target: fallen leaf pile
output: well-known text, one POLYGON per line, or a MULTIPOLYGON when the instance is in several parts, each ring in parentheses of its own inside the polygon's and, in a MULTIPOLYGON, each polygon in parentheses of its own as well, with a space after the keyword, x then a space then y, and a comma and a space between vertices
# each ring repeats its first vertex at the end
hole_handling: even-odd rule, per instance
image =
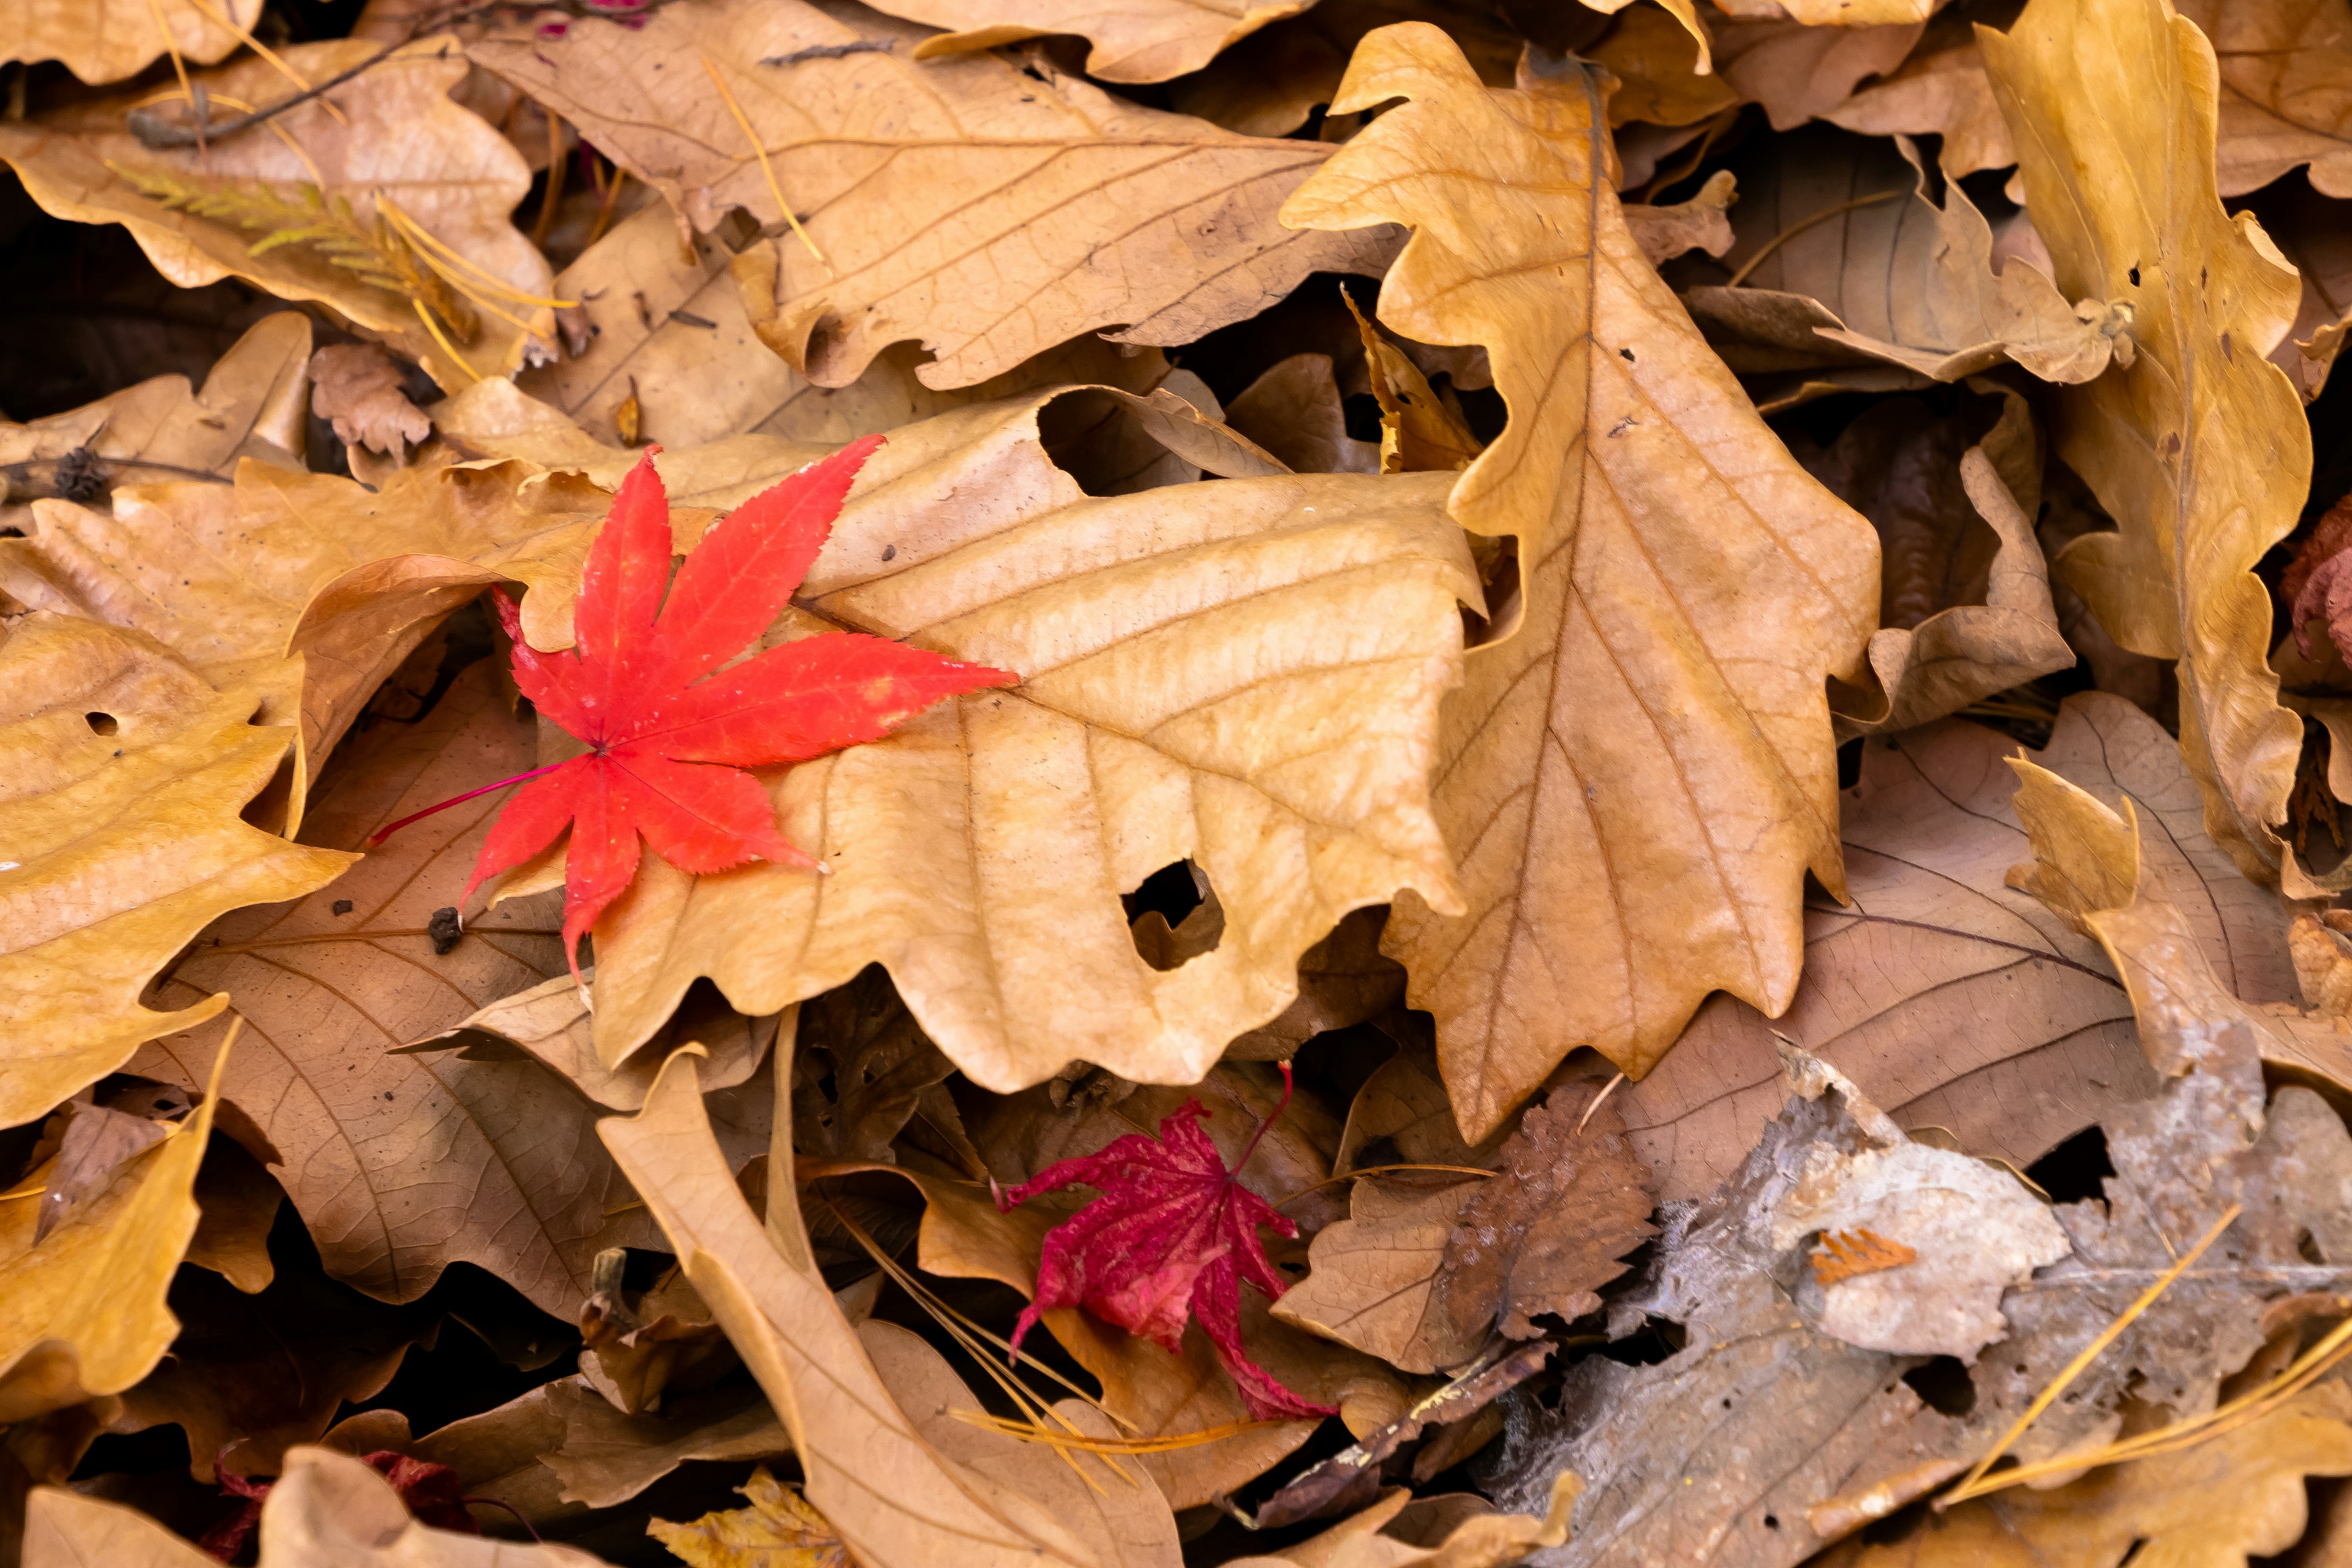
POLYGON ((803 1568, 1674 1568, 2352 1561, 2352 0, 16 0, 0 45, 0 1565, 792 1564, 803 1568))

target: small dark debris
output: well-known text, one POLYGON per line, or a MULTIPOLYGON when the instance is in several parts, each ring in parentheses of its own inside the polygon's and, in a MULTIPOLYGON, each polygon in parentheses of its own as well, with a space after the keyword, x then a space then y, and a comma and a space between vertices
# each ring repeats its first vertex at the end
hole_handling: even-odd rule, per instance
POLYGON ((445 906, 434 910, 428 921, 427 931, 437 955, 446 955, 454 949, 464 933, 456 906, 445 906))
POLYGON ((786 54, 761 58, 760 64, 772 67, 786 67, 815 59, 836 58, 861 53, 888 53, 892 47, 888 41, 862 39, 836 45, 814 46, 786 54))
POLYGON ((332 915, 340 916, 350 913, 354 907, 352 900, 336 900, 331 907, 332 915))
POLYGON ((883 562, 887 563, 895 559, 896 550, 895 544, 887 545, 880 558, 883 562))
POLYGON ((700 316, 679 309, 671 312, 669 320, 693 327, 715 331, 718 323, 700 316))
POLYGON ((70 449, 57 463, 53 483, 57 493, 60 498, 78 503, 86 503, 98 498, 104 491, 106 483, 100 458, 89 446, 84 445, 70 449))

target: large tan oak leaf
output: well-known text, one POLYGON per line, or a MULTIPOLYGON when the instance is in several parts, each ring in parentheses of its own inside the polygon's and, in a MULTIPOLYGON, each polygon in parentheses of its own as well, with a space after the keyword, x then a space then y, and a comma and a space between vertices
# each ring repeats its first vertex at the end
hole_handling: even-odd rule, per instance
MULTIPOLYGON (((284 300, 324 303, 366 332, 382 337, 450 387, 519 368, 532 335, 552 343, 551 316, 492 296, 473 344, 451 343, 426 328, 410 298, 371 284, 307 244, 282 244, 254 255, 264 231, 169 208, 142 193, 129 175, 174 178, 191 189, 302 199, 306 185, 349 205, 361 227, 372 229, 384 196, 457 258, 448 269, 461 279, 485 276, 511 291, 544 299, 551 274, 544 258, 509 219, 531 184, 527 163, 499 131, 449 97, 467 69, 448 42, 423 41, 322 96, 278 114, 267 126, 215 141, 206 149, 149 149, 126 126, 137 95, 92 100, 37 121, 0 123, 0 154, 47 213, 79 222, 123 224, 163 276, 186 288, 235 276, 284 300)), ((248 56, 217 70, 194 74, 221 119, 243 104, 263 109, 299 92, 270 63, 248 56)), ((380 51, 379 44, 349 39, 289 47, 281 57, 303 79, 319 84, 380 51)))
POLYGON ((764 1016, 883 963, 926 1034, 973 1080, 1003 1093, 1041 1081, 1078 1058, 1139 1082, 1194 1083, 1235 1037, 1279 1015, 1296 994, 1297 960, 1349 911, 1410 889, 1433 908, 1460 908, 1427 791, 1442 694, 1460 672, 1461 604, 1481 601, 1462 534, 1444 516, 1444 476, 1305 475, 1168 486, 1091 498, 1046 457, 1036 430, 1046 395, 961 409, 895 432, 863 473, 775 641, 837 625, 1021 673, 1020 688, 944 702, 886 740, 767 775, 782 832, 828 863, 828 876, 765 864, 695 879, 652 857, 597 928, 594 1028, 599 1058, 614 1067, 659 1029, 697 976, 709 975, 740 1010, 764 1016), (1189 859, 1207 875, 1225 914, 1215 948, 1164 971, 1139 955, 1119 899, 1159 868, 1189 859))
POLYGON ((0 1127, 27 1122, 121 1065, 146 1039, 214 1017, 229 998, 194 990, 175 1014, 141 1005, 141 991, 210 920, 243 905, 296 898, 332 880, 354 857, 293 844, 244 822, 238 813, 272 782, 294 736, 289 728, 251 722, 264 699, 252 684, 216 688, 150 637, 91 622, 37 612, 16 621, 0 647, 0 1127))
POLYGON ((1441 1065, 1466 1138, 1483 1138, 1576 1046, 1594 1046, 1636 1076, 1657 1062, 1707 992, 1727 989, 1775 1014, 1790 1003, 1801 963, 1803 877, 1843 889, 1827 674, 1856 674, 1878 597, 1878 542, 1869 524, 1808 477, 1772 434, 1637 247, 1607 181, 1598 89, 1577 72, 1489 92, 1443 32, 1410 23, 1369 35, 1358 52, 1334 112, 1408 98, 1349 142, 1286 209, 1286 221, 1334 227, 1403 220, 1417 230, 1382 287, 1381 319, 1418 342, 1486 345, 1511 420, 1452 490, 1449 510, 1473 532, 1517 536, 1525 603, 1515 635, 1471 655, 1463 688, 1447 700, 1435 806, 1461 867, 1466 919, 1399 899, 1385 949, 1412 971, 1412 1003, 1436 1015, 1441 1065))
POLYGON ((264 0, 223 0, 218 4, 199 4, 197 0, 25 0, 10 8, 7 27, 0 36, 0 61, 59 61, 85 83, 108 83, 133 76, 171 49, 204 64, 217 61, 238 46, 239 34, 220 24, 226 18, 248 30, 258 21, 264 0))
POLYGON ((938 356, 917 373, 924 384, 940 389, 981 383, 1085 331, 1120 324, 1125 342, 1176 344, 1259 312, 1314 271, 1380 271, 1391 237, 1287 234, 1274 220, 1279 201, 1329 154, 1323 143, 1242 137, 1199 120, 1119 101, 1041 57, 1029 63, 987 52, 918 63, 910 54, 931 32, 847 4, 826 10, 797 0, 714 0, 663 8, 633 31, 604 22, 575 22, 560 40, 520 34, 473 44, 471 57, 573 122, 597 146, 663 194, 696 230, 710 230, 736 205, 780 226, 788 202, 825 259, 786 237, 772 285, 779 329, 762 335, 819 386, 847 385, 891 342, 919 339, 938 356), (824 57, 826 47, 878 41, 889 47, 824 57))
POLYGON ((2251 217, 2231 218, 2216 194, 2217 74, 2211 45, 2164 0, 2034 0, 2008 34, 1979 29, 1997 97, 2016 137, 2030 210, 2053 258, 2061 291, 2129 308, 2137 355, 2091 384, 2057 394, 2053 449, 2089 484, 2119 529, 2083 535, 2059 552, 2056 568, 2125 649, 2178 662, 2181 746, 2206 798, 2209 826, 2246 871, 2303 897, 2315 890, 2272 826, 2284 821, 2301 746, 2302 722, 2277 703, 2279 679, 2270 665, 2271 595, 2252 568, 2295 525, 2313 465, 2309 427, 2289 376, 2264 358, 2296 320, 2298 279, 2251 217))
MULTIPOLYGON (((539 1062, 396 1053, 397 1047, 457 1023, 482 1005, 563 972, 555 900, 515 901, 475 922, 450 952, 437 953, 427 929, 432 911, 453 896, 488 828, 497 801, 488 795, 405 827, 331 886, 299 901, 242 910, 213 924, 158 989, 163 1001, 227 989, 246 1021, 221 1087, 283 1157, 275 1173, 312 1233, 328 1272, 384 1300, 412 1301, 429 1289, 449 1261, 473 1261, 505 1279, 548 1311, 570 1318, 590 1292, 597 1251, 652 1242, 651 1228, 593 1133, 599 1107, 539 1062)), ((354 847, 385 823, 488 779, 529 769, 537 756, 533 721, 512 714, 486 659, 468 669, 419 722, 379 724, 342 748, 303 829, 306 838, 354 847)), ((215 1056, 217 1026, 152 1041, 131 1069, 161 1081, 199 1083, 215 1056)))

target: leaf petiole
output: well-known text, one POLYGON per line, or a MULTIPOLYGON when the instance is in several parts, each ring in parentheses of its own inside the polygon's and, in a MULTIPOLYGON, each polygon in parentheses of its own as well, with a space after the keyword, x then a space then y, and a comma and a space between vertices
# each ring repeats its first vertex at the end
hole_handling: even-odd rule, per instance
POLYGON ((489 784, 443 801, 398 819, 373 833, 365 842, 370 848, 379 845, 394 833, 410 824, 475 797, 514 784, 523 783, 552 772, 565 763, 558 762, 489 784))

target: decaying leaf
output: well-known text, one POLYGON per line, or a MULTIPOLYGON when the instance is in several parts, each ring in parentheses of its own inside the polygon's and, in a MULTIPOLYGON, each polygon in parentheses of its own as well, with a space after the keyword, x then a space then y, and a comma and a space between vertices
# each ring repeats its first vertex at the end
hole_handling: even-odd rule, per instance
POLYGON ((2119 531, 2085 534, 2058 552, 2056 567, 2124 648, 2178 662, 2181 742, 2217 838, 2251 875, 2283 879, 2291 896, 2314 890, 2272 826, 2284 820, 2299 751, 2300 723, 2277 703, 2268 594, 2251 568, 2292 526, 2311 464, 2309 428, 2288 377, 2264 358, 2296 316, 2296 280, 2257 227, 2228 217, 2212 182, 2217 108, 2212 45, 2163 0, 2034 0, 2011 33, 1980 35, 1997 96, 2017 136, 2027 200, 2065 294, 2104 299, 2130 312, 2135 361, 2059 397, 2053 448, 2096 492, 2119 531), (2132 175, 2155 161, 2177 174, 2145 190, 2132 175))
POLYGON ((1907 57, 1923 34, 1922 16, 1840 18, 1850 25, 1815 26, 1805 20, 1773 15, 1778 5, 1743 5, 1743 15, 1717 27, 1715 53, 1720 73, 1743 99, 1759 104, 1774 129, 1790 130, 1841 103, 1866 79, 1893 69, 1907 57))
MULTIPOLYGON (((125 124, 139 99, 105 99, 0 129, 0 153, 45 211, 80 222, 123 224, 164 276, 186 288, 234 275, 289 301, 318 300, 395 346, 446 386, 513 371, 534 337, 551 342, 554 328, 543 304, 551 269, 508 216, 530 186, 529 168, 502 134, 449 97, 467 68, 446 39, 426 40, 270 121, 285 137, 261 132, 185 148, 149 148, 125 124), (272 235, 331 229, 349 256, 367 261, 358 271, 312 238, 252 251, 272 235), (396 229, 386 203, 457 262, 396 229), (470 291, 496 314, 457 297, 470 291)), ((250 56, 194 78, 215 107, 245 112, 299 93, 271 63, 250 56)), ((361 38, 290 46, 280 58, 306 81, 323 82, 382 49, 361 38)))
MULTIPOLYGON (((149 637, 94 623, 38 612, 16 620, 0 649, 0 752, 13 758, 0 804, 0 1022, 5 1026, 6 1071, 0 1074, 0 1125, 25 1123, 122 1064, 144 1041, 217 1016, 229 999, 189 987, 173 1013, 142 1005, 142 989, 209 920, 240 906, 297 897, 333 880, 352 857, 292 843, 247 824, 238 813, 272 781, 294 735, 287 727, 252 722, 266 699, 253 683, 215 686, 149 637)), ((209 1052, 188 1081, 202 1083, 209 1052)))
POLYGON ((311 407, 318 416, 330 421, 337 436, 348 444, 362 445, 399 460, 404 456, 404 446, 422 444, 431 434, 431 422, 404 395, 401 370, 382 349, 372 345, 337 345, 320 350, 310 360, 311 407))
POLYGON ((749 1501, 744 1508, 709 1513, 690 1522, 676 1523, 656 1518, 648 1523, 647 1531, 681 1560, 698 1568, 851 1568, 847 1549, 824 1519, 793 1489, 778 1481, 762 1467, 740 1489, 749 1501))
MULTIPOLYGON (((2016 742, 1979 726, 1956 721, 1864 744, 1861 781, 1842 801, 1850 909, 1822 901, 1808 914, 1807 978, 1778 1028, 1837 1067, 1906 1128, 1946 1127, 1963 1149, 2000 1156, 2020 1168, 2157 1086, 2135 1037, 2126 994, 2097 945, 2003 879, 2030 848, 2011 805, 2014 779, 2001 761, 2016 742)), ((2294 999, 2297 985, 2284 943, 2285 911, 2275 894, 2245 881, 2202 829, 2201 800, 2169 735, 2143 711, 2109 694, 2069 698, 2039 763, 2108 800, 2129 799, 2148 828, 2145 862, 2195 924, 2197 941, 2234 994, 2257 1005, 2294 999)), ((1730 1172, 1780 1100, 1772 1026, 1742 1002, 1716 998, 1655 1073, 1618 1091, 1633 1144, 1670 1199, 1699 1196, 1730 1172)))
POLYGON ((1225 412, 1232 427, 1265 448, 1297 472, 1376 473, 1381 469, 1379 444, 1350 437, 1330 355, 1310 353, 1292 355, 1266 370, 1236 397, 1225 412))
POLYGON ((884 973, 877 965, 800 1011, 792 1095, 796 1147, 825 1157, 868 1162, 890 1162, 892 1142, 932 1089, 953 1072, 952 1066, 915 1024, 884 973))
POLYGON ((1801 473, 1701 342, 1635 246, 1603 175, 1597 91, 1578 70, 1490 93, 1436 29, 1411 24, 1368 36, 1333 109, 1342 113, 1401 95, 1413 100, 1361 132, 1285 208, 1289 222, 1339 227, 1405 220, 1418 231, 1382 286, 1382 321, 1422 342, 1486 344, 1512 423, 1454 488, 1448 509, 1475 532, 1517 536, 1525 595, 1507 640, 1477 652, 1447 710, 1435 805, 1461 863, 1466 916, 1400 898, 1385 947, 1412 972, 1412 1001, 1437 1015, 1440 1058, 1465 1136, 1484 1137, 1575 1043, 1591 1043, 1634 1072, 1653 1066, 1707 991, 1726 988, 1777 1011, 1794 990, 1800 954, 1799 893, 1806 869, 1841 888, 1833 821, 1834 773, 1822 674, 1853 668, 1868 623, 1877 560, 1868 526, 1801 473), (1534 297, 1510 282, 1538 268, 1558 268, 1561 286, 1534 297), (1552 956, 1570 951, 1596 956, 1568 973, 1552 956))
POLYGON ((194 0, 30 0, 11 19, 8 36, 0 42, 0 58, 14 61, 58 60, 84 82, 105 83, 133 76, 171 48, 206 65, 216 61, 238 47, 240 29, 249 29, 258 19, 264 0, 225 0, 218 5, 199 5, 194 0))
POLYGON ((1684 301, 1736 370, 1778 370, 1862 357, 1895 364, 1940 382, 1956 382, 2007 358, 2048 382, 2076 384, 2097 378, 2112 359, 2128 364, 2132 312, 2089 298, 2072 307, 2047 275, 2018 261, 1995 270, 1992 231, 1959 184, 1948 182, 1942 206, 1930 200, 1927 172, 1907 137, 1893 140, 1915 187, 1908 201, 1899 195, 1907 173, 1881 143, 1857 151, 1851 139, 1817 134, 1804 155, 1791 157, 1769 185, 1742 191, 1740 238, 1723 257, 1747 286, 1691 289, 1684 301))
POLYGON ((574 22, 559 40, 521 34, 473 44, 470 56, 562 114, 704 232, 739 205, 767 223, 804 213, 809 245, 779 245, 772 289, 778 329, 762 335, 815 384, 844 386, 889 343, 917 338, 938 355, 916 374, 925 386, 953 387, 984 381, 1084 331, 1123 322, 1123 342, 1181 342, 1265 308, 1314 270, 1378 269, 1388 237, 1293 236, 1275 226, 1273 207, 1328 154, 1318 143, 1241 138, 1206 122, 1118 100, 1036 55, 1026 62, 982 51, 918 64, 911 57, 929 31, 866 13, 850 24, 800 0, 725 0, 725 4, 665 7, 631 30, 605 22, 574 22), (888 47, 835 53, 834 46, 878 42, 888 47))
MULTIPOLYGON (((590 1291, 593 1258, 605 1247, 650 1240, 650 1225, 593 1138, 596 1105, 535 1060, 486 1062, 390 1051, 564 969, 551 901, 513 902, 478 920, 446 954, 436 952, 427 918, 450 894, 488 826, 495 802, 488 796, 409 828, 318 894, 216 921, 173 969, 158 994, 168 1002, 218 987, 235 991, 251 1026, 231 1061, 223 1093, 252 1117, 285 1161, 278 1173, 333 1275, 386 1300, 414 1300, 457 1258, 488 1265, 549 1311, 569 1318, 590 1291)), ((536 752, 532 725, 509 711, 483 662, 473 667, 419 724, 381 726, 341 752, 304 829, 310 838, 354 846, 406 811, 529 765, 536 752)), ((215 1047, 208 1029, 151 1044, 132 1069, 162 1081, 199 1083, 215 1047)))

